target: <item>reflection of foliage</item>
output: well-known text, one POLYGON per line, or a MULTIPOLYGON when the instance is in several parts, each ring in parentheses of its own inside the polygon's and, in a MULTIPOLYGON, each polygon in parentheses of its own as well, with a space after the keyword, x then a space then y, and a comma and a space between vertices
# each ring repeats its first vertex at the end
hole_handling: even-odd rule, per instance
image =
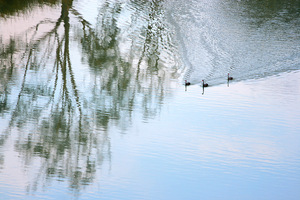
POLYGON ((140 100, 136 97, 142 97, 141 102, 145 119, 155 115, 163 101, 164 95, 164 85, 166 85, 171 77, 176 78, 177 73, 176 71, 177 67, 174 61, 167 60, 166 57, 170 58, 172 47, 170 39, 172 36, 163 22, 162 8, 159 1, 131 1, 127 4, 106 2, 99 12, 96 29, 84 29, 83 35, 79 36, 81 39, 83 50, 89 65, 100 79, 100 84, 95 86, 94 91, 105 92, 105 94, 100 105, 104 105, 107 100, 105 97, 112 99, 110 107, 110 113, 115 117, 120 118, 119 113, 120 115, 125 108, 129 117, 134 105, 140 100), (123 12, 132 12, 128 21, 124 22, 123 12), (171 63, 175 68, 169 68, 163 65, 171 63))
POLYGON ((174 54, 170 40, 171 36, 163 21, 162 9, 159 1, 131 1, 127 4, 107 2, 99 9, 98 23, 94 29, 72 6, 72 0, 62 0, 61 13, 57 20, 43 20, 27 30, 25 35, 31 36, 29 40, 22 38, 12 38, 8 44, 1 46, 0 55, 1 73, 0 92, 0 115, 10 119, 7 131, 2 135, 1 142, 4 142, 10 131, 17 131, 19 135, 14 148, 23 155, 26 165, 32 165, 38 158, 41 162, 33 184, 28 186, 28 190, 33 191, 45 180, 50 181, 52 177, 69 180, 71 188, 78 190, 93 181, 97 166, 110 159, 110 141, 107 133, 111 124, 118 125, 123 131, 130 125, 133 110, 140 105, 145 120, 155 116, 163 103, 165 95, 165 88, 170 78, 176 78, 178 73, 176 59, 169 55, 174 54), (87 63, 92 73, 87 75, 92 78, 86 82, 77 78, 76 69, 72 65, 70 46, 71 39, 69 14, 73 14, 83 27, 76 29, 75 41, 81 41, 83 53, 83 63, 87 58, 87 63), (122 12, 131 12, 128 25, 122 24, 122 12), (41 25, 46 25, 50 29, 44 33, 38 33, 41 25), (174 68, 166 67, 170 63, 174 68))

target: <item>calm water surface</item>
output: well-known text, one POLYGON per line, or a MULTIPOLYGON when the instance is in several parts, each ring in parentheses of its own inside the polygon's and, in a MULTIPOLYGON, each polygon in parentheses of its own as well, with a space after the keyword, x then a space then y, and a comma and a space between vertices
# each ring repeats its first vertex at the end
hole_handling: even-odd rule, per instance
POLYGON ((300 200, 300 65, 300 1, 235 1, 231 0, 155 1, 104 1, 90 0, 78 1, 66 0, 24 1, 14 4, 4 0, 0 1, 0 199, 143 199, 147 200, 158 199, 238 199, 261 199, 300 200), (203 79, 211 85, 203 90, 201 84, 203 79), (185 79, 193 83, 188 87, 182 86, 185 79), (235 79, 227 83, 227 72, 235 79))

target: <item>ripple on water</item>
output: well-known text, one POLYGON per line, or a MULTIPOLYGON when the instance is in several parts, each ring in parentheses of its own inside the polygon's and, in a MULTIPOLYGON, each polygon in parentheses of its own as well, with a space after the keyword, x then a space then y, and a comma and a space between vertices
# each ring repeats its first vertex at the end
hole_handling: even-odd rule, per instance
MULTIPOLYGON (((169 10, 168 17, 175 30, 183 58, 184 63, 187 67, 186 77, 193 83, 200 83, 203 78, 213 84, 222 84, 225 79, 228 72, 234 76, 236 80, 244 80, 256 78, 260 78, 291 70, 299 69, 300 63, 299 49, 300 51, 299 34, 296 30, 296 24, 299 23, 299 18, 291 21, 285 20, 286 15, 277 15, 272 19, 267 18, 264 22, 259 22, 259 18, 261 6, 247 8, 247 4, 240 3, 234 4, 230 2, 210 1, 204 5, 197 0, 192 4, 184 4, 180 1, 174 1, 170 5, 167 3, 169 10), (250 17, 246 14, 250 10, 258 15, 250 17)), ((297 11, 290 9, 289 12, 290 15, 297 11)), ((283 5, 278 5, 279 8, 283 5)), ((290 7, 290 5, 285 6, 290 7)))

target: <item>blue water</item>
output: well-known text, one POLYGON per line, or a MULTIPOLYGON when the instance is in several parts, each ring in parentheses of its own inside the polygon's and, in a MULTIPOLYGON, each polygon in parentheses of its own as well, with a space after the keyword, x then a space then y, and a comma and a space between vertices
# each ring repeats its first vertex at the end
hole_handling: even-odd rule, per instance
POLYGON ((0 18, 0 199, 102 199, 109 200, 142 199, 146 200, 159 199, 225 199, 298 200, 300 196, 300 82, 300 57, 299 6, 298 1, 265 1, 261 3, 257 1, 174 1, 148 1, 144 2, 130 1, 74 1, 70 7, 55 5, 37 6, 0 18), (211 86, 205 88, 201 87, 202 78, 211 86), (228 72, 235 78, 231 82, 226 81, 228 72), (183 86, 184 80, 191 81, 191 86, 183 86))

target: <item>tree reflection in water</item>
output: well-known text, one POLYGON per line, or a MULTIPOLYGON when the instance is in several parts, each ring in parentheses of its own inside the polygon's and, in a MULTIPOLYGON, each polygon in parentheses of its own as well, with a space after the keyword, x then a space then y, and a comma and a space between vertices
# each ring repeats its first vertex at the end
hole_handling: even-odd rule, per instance
POLYGON ((12 37, 6 45, 2 44, 0 53, 1 75, 0 114, 2 119, 9 119, 7 127, 1 134, 1 146, 3 146, 9 137, 15 137, 15 150, 21 154, 26 166, 38 165, 39 169, 28 186, 28 191, 32 192, 38 189, 40 185, 46 185, 55 177, 61 180, 68 179, 71 187, 79 192, 81 188, 93 182, 98 166, 111 159, 110 151, 109 126, 116 125, 124 132, 131 123, 134 110, 141 109, 145 121, 156 116, 162 106, 170 79, 177 78, 180 73, 172 42, 172 36, 163 20, 163 10, 159 1, 131 1, 124 3, 107 1, 100 7, 95 29, 72 5, 73 0, 62 0, 60 17, 56 20, 43 20, 29 29, 21 37, 12 37), (89 87, 85 88, 81 85, 87 84, 82 80, 78 79, 72 64, 70 46, 70 41, 78 41, 82 46, 82 62, 88 64, 90 70, 81 73, 90 73, 89 87), (72 25, 75 31, 73 37, 71 29, 70 14, 80 23, 72 25), (46 23, 51 29, 44 33, 38 28, 46 23))

